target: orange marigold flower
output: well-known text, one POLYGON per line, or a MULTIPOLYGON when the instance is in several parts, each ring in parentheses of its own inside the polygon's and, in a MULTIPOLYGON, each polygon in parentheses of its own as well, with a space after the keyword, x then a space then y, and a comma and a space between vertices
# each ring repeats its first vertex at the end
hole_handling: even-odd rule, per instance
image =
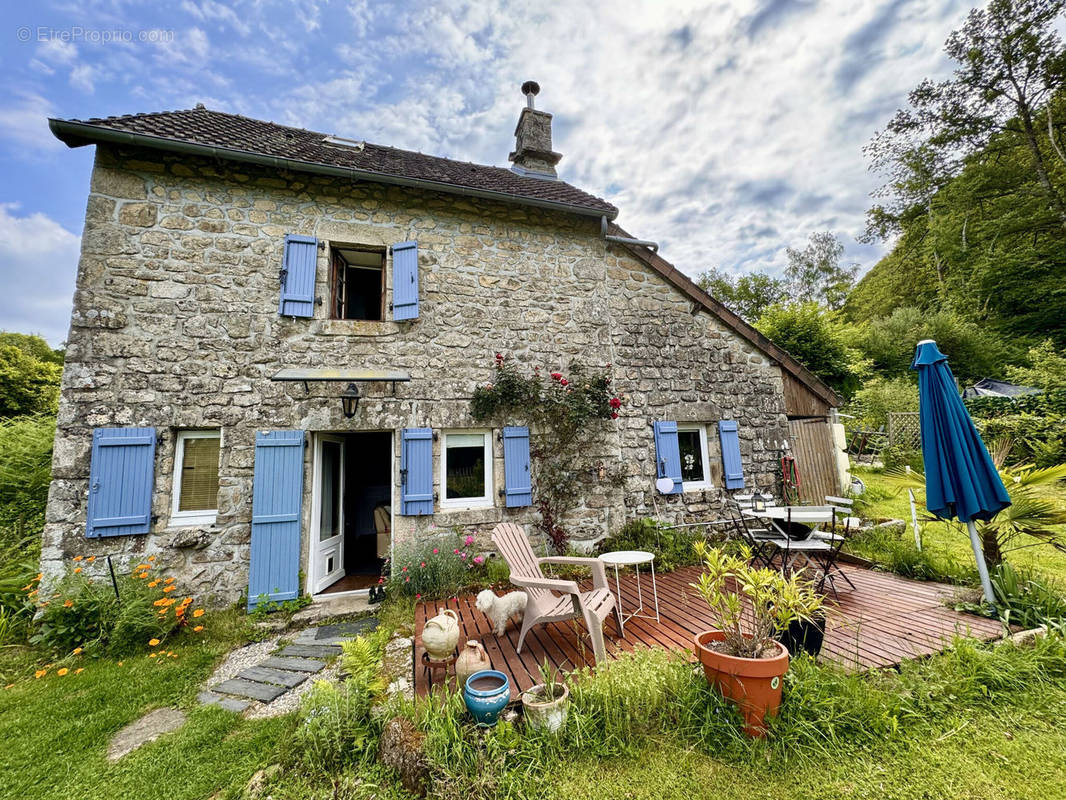
POLYGON ((37 581, 41 581, 43 576, 43 573, 38 573, 38 575, 32 580, 37 581))
POLYGON ((86 562, 90 563, 94 562, 96 560, 96 556, 92 555, 94 556, 91 556, 87 557, 86 562))
POLYGON ((38 594, 38 590, 34 589, 28 593, 28 596, 32 597, 38 594))
POLYGON ((75 675, 79 674, 84 671, 84 668, 77 668, 74 673, 75 675))
POLYGON ((73 655, 78 655, 82 653, 84 648, 80 647, 76 647, 72 652, 73 655))
POLYGON ((153 646, 157 646, 160 642, 160 640, 156 638, 153 638, 149 640, 149 645, 155 647, 153 646))
POLYGON ((10 683, 5 686, 5 689, 10 689, 14 688, 15 684, 16 683, 10 683))
POLYGON ((68 675, 69 669, 64 667, 57 670, 57 675, 62 676, 68 675))
POLYGON ((72 561, 79 562, 83 560, 83 555, 80 555, 73 557, 72 561))
POLYGON ((204 627, 203 625, 198 625, 193 628, 194 632, 199 632, 203 631, 204 627))
POLYGON ((137 570, 145 570, 149 569, 151 565, 146 563, 142 563, 137 565, 134 569, 137 570))
POLYGON ((31 591, 33 587, 32 583, 22 587, 21 591, 31 591))
POLYGON ((163 592, 169 592, 173 591, 177 588, 176 587, 172 585, 168 585, 163 588, 163 592))
POLYGON ((183 605, 190 605, 194 599, 190 596, 188 596, 183 599, 182 604, 183 605))
POLYGON ((172 576, 166 578, 164 582, 168 584, 174 583, 176 579, 172 576))
POLYGON ((156 658, 158 654, 154 652, 152 653, 150 653, 148 657, 151 658, 156 658))
POLYGON ((175 608, 175 615, 179 617, 184 616, 186 608, 184 605, 180 605, 175 608))
POLYGON ((124 665, 124 661, 118 661, 116 665, 120 667, 124 665))
POLYGON ((177 601, 172 598, 163 598, 164 602, 163 605, 167 607, 168 607, 175 604, 176 602, 177 601))
POLYGON ((148 562, 152 562, 156 560, 156 556, 152 555, 154 556, 149 556, 147 559, 148 562))
POLYGON ((83 572, 82 571, 82 567, 78 567, 73 570, 73 571, 75 574, 83 572))
POLYGON ((69 608, 73 606, 73 601, 68 599, 64 602, 64 606, 65 608, 69 608))
POLYGON ((204 615, 204 609, 196 609, 193 613, 193 617, 198 618, 204 615))
POLYGON ((171 658, 178 658, 177 654, 171 651, 167 653, 167 656, 171 658))
POLYGON ((47 669, 40 669, 35 671, 35 679, 39 679, 47 674, 47 669))
POLYGON ((153 602, 153 605, 158 607, 164 605, 165 603, 166 598, 159 598, 153 602))
POLYGON ((158 585, 159 581, 157 580, 153 580, 147 584, 149 588, 154 588, 158 585))

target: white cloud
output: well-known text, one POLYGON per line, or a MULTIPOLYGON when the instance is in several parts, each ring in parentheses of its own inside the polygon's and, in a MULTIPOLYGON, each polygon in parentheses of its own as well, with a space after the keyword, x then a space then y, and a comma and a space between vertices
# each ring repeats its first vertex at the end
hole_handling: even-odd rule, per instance
POLYGON ((91 94, 95 92, 95 83, 96 69, 92 66, 85 63, 81 63, 74 67, 71 71, 69 80, 72 87, 91 94))
POLYGON ((48 117, 54 116, 54 108, 48 100, 38 94, 23 94, 12 106, 0 107, 0 136, 18 151, 60 150, 63 146, 51 133, 48 128, 48 117))
POLYGON ((3 276, 4 291, 0 295, 0 329, 40 333, 55 347, 67 337, 79 249, 79 237, 42 213, 17 216, 18 206, 14 204, 0 204, 0 272, 3 276))

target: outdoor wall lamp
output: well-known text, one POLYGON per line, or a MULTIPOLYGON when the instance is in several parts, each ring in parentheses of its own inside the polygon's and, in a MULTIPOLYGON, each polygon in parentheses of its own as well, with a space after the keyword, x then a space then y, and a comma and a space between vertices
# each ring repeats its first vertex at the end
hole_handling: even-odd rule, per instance
POLYGON ((766 509, 766 502, 767 498, 763 496, 760 491, 756 490, 752 496, 752 510, 758 513, 764 512, 766 509))
POLYGON ((358 387, 355 383, 349 383, 345 390, 341 394, 342 407, 344 416, 349 419, 354 417, 357 412, 360 395, 358 387))

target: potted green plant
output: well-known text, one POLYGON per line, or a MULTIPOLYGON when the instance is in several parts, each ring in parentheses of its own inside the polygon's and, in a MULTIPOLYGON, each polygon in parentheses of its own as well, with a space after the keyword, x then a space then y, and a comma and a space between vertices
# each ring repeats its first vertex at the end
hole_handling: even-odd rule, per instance
POLYGON ((811 619, 821 607, 823 600, 799 571, 786 576, 773 569, 752 566, 745 550, 736 555, 696 542, 696 551, 704 569, 699 579, 691 585, 707 603, 717 628, 695 635, 695 648, 708 681, 738 706, 745 720, 745 732, 752 736, 765 735, 765 716, 776 714, 781 698, 781 683, 789 665, 789 650, 774 638, 795 620, 811 619))
POLYGON ((532 728, 556 732, 565 726, 568 714, 569 690, 558 678, 558 673, 553 671, 546 660, 540 669, 543 682, 534 686, 521 694, 525 722, 532 728))

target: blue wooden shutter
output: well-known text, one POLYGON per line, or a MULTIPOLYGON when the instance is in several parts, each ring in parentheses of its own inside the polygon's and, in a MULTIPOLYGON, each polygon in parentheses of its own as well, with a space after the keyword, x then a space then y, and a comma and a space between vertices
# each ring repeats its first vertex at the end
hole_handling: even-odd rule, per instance
POLYGON ((719 437, 721 448, 725 485, 726 489, 739 489, 744 488, 743 468, 739 443, 738 426, 734 420, 721 420, 718 424, 719 437))
POLYGON ((402 430, 401 445, 401 515, 433 515, 434 507, 433 476, 432 469, 432 431, 428 428, 407 428, 402 430))
POLYGON ((290 234, 285 236, 285 243, 281 281, 279 312, 282 316, 313 317, 318 240, 313 237, 290 234))
POLYGON ((416 241, 410 241, 392 245, 393 265, 393 320, 417 319, 419 315, 419 290, 418 247, 416 241))
POLYGON ((279 430, 257 433, 255 447, 248 602, 249 611, 262 601, 283 601, 295 599, 299 594, 300 545, 302 514, 304 460, 304 432, 300 430, 279 430))
POLYGON ((149 532, 151 520, 151 506, 154 481, 154 458, 156 442, 155 428, 99 428, 94 430, 91 457, 86 536, 91 538, 109 536, 144 534, 149 532))
POLYGON ((503 428, 505 479, 505 507, 524 507, 532 504, 530 461, 530 437, 529 428, 513 426, 503 428))
POLYGON ((682 478, 677 425, 676 421, 656 421, 654 425, 654 435, 656 451, 656 478, 668 477, 673 480, 673 488, 665 494, 682 493, 682 478))

